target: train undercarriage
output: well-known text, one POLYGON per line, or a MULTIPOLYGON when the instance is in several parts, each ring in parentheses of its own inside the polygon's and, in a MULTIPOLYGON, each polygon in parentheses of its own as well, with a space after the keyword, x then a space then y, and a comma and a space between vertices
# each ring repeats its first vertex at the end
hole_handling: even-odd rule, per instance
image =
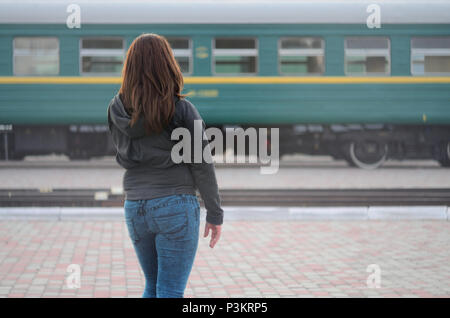
POLYGON ((314 155, 329 155, 338 160, 343 159, 351 166, 368 169, 373 169, 379 167, 387 160, 424 159, 433 159, 439 162, 444 167, 450 166, 450 126, 444 125, 403 125, 381 124, 338 124, 334 125, 297 125, 287 129, 279 134, 286 137, 280 143, 280 153, 284 154, 297 151, 302 153, 314 155), (291 134, 290 139, 285 136, 291 134))
MULTIPOLYGON (((450 167, 450 125, 404 125, 382 124, 337 124, 331 125, 309 124, 279 126, 279 156, 297 153, 313 155, 329 155, 338 160, 344 160, 351 166, 367 169, 374 169, 380 166, 387 160, 424 159, 432 159, 438 161, 442 167, 450 167)), ((115 154, 114 147, 111 141, 107 125, 65 125, 45 126, 19 125, 0 125, 0 160, 21 160, 28 155, 63 154, 74 160, 113 155, 115 154)), ((231 126, 241 128, 245 131, 249 127, 243 126, 231 126)), ((220 129, 225 132, 227 126, 221 126, 220 129)), ((269 136, 267 145, 271 146, 271 140, 269 136)))

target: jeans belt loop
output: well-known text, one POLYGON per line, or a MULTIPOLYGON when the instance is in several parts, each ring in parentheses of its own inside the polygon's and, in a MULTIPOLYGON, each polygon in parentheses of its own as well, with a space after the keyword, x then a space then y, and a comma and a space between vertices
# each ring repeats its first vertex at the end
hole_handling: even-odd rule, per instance
POLYGON ((141 216, 145 215, 145 211, 144 207, 145 203, 145 200, 140 200, 139 203, 139 209, 137 214, 141 216))

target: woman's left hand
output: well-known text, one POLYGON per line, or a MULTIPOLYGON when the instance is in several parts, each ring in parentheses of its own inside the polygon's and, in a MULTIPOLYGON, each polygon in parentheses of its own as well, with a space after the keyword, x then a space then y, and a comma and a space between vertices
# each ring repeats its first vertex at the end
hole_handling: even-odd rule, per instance
POLYGON ((214 247, 219 240, 221 235, 221 225, 216 225, 206 222, 205 226, 204 237, 207 237, 209 233, 210 229, 212 233, 211 236, 211 238, 209 246, 212 248, 214 248, 214 247))

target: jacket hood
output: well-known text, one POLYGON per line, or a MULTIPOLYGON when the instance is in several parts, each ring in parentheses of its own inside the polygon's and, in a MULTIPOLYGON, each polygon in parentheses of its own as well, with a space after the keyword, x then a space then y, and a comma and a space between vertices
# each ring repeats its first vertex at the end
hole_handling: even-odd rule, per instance
POLYGON ((114 96, 114 97, 110 104, 108 112, 108 118, 109 124, 114 124, 122 133, 131 138, 138 138, 145 137, 146 133, 144 125, 144 118, 141 116, 133 126, 130 126, 131 116, 127 113, 123 104, 118 94, 114 96))
POLYGON ((109 128, 113 142, 117 151, 116 156, 117 162, 123 167, 127 169, 132 168, 147 163, 156 168, 164 168, 175 165, 171 159, 171 151, 174 144, 170 137, 170 130, 178 123, 174 118, 167 128, 160 134, 151 134, 147 135, 144 124, 144 118, 142 115, 133 126, 130 126, 131 116, 127 113, 123 104, 117 93, 111 101, 108 107, 108 122, 109 128))

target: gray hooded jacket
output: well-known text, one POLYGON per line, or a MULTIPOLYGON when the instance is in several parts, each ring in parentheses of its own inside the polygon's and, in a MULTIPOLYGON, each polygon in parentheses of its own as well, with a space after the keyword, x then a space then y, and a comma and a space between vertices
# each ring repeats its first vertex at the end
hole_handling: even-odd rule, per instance
MULTIPOLYGON (((174 96, 175 112, 170 124, 159 134, 146 135, 144 120, 142 116, 131 128, 130 124, 131 116, 127 113, 118 93, 111 101, 108 107, 108 123, 113 142, 117 151, 116 160, 120 166, 126 169, 123 180, 123 186, 126 200, 136 200, 149 199, 176 194, 189 194, 196 195, 196 189, 198 189, 203 200, 207 212, 206 221, 212 224, 220 225, 223 221, 223 211, 220 205, 220 198, 215 173, 214 164, 203 161, 199 163, 173 163, 171 156, 172 147, 179 141, 171 140, 171 131, 178 127, 186 127, 194 137, 194 120, 202 120, 203 132, 204 134, 205 125, 195 106, 187 100, 174 96)), ((203 139, 203 149, 208 146, 208 141, 203 139)))

